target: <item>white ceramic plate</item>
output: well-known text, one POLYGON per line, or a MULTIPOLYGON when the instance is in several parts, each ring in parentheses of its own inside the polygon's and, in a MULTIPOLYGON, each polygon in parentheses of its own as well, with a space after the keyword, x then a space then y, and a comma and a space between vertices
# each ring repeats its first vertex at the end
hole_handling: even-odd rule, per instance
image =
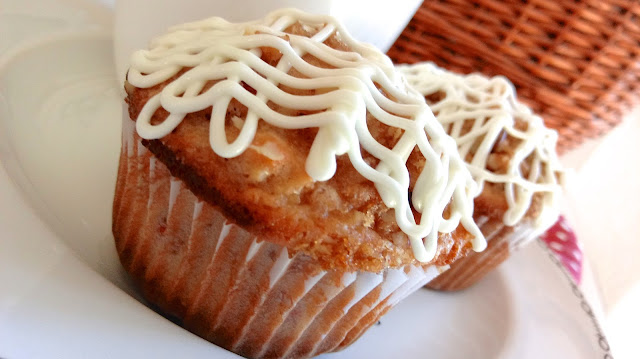
MULTIPOLYGON (((0 358, 168 358, 181 357, 219 359, 235 356, 202 340, 168 321, 142 304, 118 263, 110 231, 110 212, 119 148, 121 101, 113 64, 110 35, 85 26, 82 31, 66 28, 61 33, 44 38, 12 39, 11 50, 0 57, 0 358)), ((479 285, 461 293, 445 294, 421 290, 397 306, 355 344, 346 350, 325 358, 602 358, 610 355, 608 346, 589 305, 558 263, 541 244, 534 244, 517 254, 479 285)))

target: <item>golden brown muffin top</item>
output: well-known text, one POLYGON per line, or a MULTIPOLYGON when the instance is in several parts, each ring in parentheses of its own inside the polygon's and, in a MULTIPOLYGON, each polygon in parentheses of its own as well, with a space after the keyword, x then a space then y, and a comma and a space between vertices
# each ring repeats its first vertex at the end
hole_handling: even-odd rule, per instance
MULTIPOLYGON (((386 268, 417 264, 415 232, 431 225, 435 230, 421 232, 434 239, 433 258, 422 259, 422 264, 447 265, 484 239, 471 219, 473 182, 455 149, 455 145, 438 124, 421 97, 405 88, 400 77, 396 77, 389 60, 373 49, 356 43, 330 17, 314 17, 297 12, 286 11, 269 15, 262 23, 230 24, 216 18, 174 29, 172 35, 157 39, 150 50, 134 54, 126 86, 129 112, 145 145, 198 196, 223 210, 228 217, 261 238, 287 247, 291 255, 301 251, 318 260, 324 267, 378 272, 386 268), (333 107, 322 108, 328 100, 333 107), (425 141, 411 143, 416 137, 425 141), (353 128, 340 132, 345 125, 353 128)), ((428 241, 419 236, 417 243, 420 250, 428 250, 428 241)))
POLYGON ((423 95, 439 121, 456 141, 462 156, 482 190, 475 202, 476 215, 488 215, 501 218, 506 225, 513 226, 523 221, 528 221, 541 232, 554 223, 558 215, 558 202, 561 190, 563 170, 556 153, 557 132, 545 126, 541 118, 532 113, 528 107, 518 101, 512 84, 505 77, 488 78, 479 74, 461 75, 441 69, 430 62, 411 65, 402 65, 397 67, 406 77, 410 85, 423 95))

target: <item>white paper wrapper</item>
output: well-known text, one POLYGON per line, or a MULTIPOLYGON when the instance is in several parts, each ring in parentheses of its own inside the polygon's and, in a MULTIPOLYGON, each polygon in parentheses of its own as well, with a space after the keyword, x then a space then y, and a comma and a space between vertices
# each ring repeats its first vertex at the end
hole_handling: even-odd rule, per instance
POLYGON ((164 314, 174 317, 187 329, 204 338, 229 350, 251 358, 289 357, 302 358, 341 349, 353 342, 394 305, 440 273, 436 266, 426 268, 414 266, 386 270, 381 273, 330 271, 323 270, 314 260, 302 253, 290 258, 286 248, 254 237, 242 228, 228 221, 218 209, 200 200, 179 180, 171 176, 168 169, 142 146, 133 128, 134 123, 125 117, 122 149, 114 207, 113 230, 119 255, 124 266, 141 288, 145 297, 164 314))

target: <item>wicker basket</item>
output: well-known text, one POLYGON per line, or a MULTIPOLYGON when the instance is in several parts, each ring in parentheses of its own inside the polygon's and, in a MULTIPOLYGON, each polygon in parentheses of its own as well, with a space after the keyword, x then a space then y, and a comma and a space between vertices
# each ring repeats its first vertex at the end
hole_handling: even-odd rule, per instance
POLYGON ((395 62, 410 63, 428 60, 448 69, 462 73, 479 72, 492 76, 501 74, 510 78, 517 88, 519 97, 544 118, 548 126, 558 130, 560 137, 557 150, 561 153, 578 145, 585 139, 599 136, 620 122, 623 117, 640 98, 640 0, 512 0, 508 1, 488 0, 444 0, 432 1, 426 0, 388 53, 395 62))

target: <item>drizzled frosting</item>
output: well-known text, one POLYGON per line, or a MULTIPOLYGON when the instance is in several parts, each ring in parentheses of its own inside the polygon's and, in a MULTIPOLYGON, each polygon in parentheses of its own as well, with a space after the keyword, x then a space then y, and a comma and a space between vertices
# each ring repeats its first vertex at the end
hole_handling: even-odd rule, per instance
POLYGON ((309 15, 296 10, 287 9, 273 12, 261 21, 233 24, 216 17, 171 28, 168 34, 153 40, 149 50, 138 51, 132 56, 128 80, 134 87, 147 88, 162 83, 188 68, 146 103, 136 121, 136 128, 140 136, 146 139, 160 139, 177 127, 187 114, 212 107, 209 136, 212 149, 218 155, 227 158, 238 156, 250 147, 260 120, 284 129, 319 128, 306 161, 306 171, 314 180, 323 181, 332 177, 336 170, 336 156, 347 154, 354 167, 360 174, 374 183, 385 205, 395 210, 395 217, 400 229, 409 236, 416 259, 423 262, 432 260, 437 250, 437 232, 450 233, 460 224, 475 237, 471 242, 475 251, 483 250, 487 243, 472 218, 473 204, 472 195, 477 192, 477 187, 457 152, 455 142, 445 133, 420 95, 409 89, 388 58, 371 46, 356 42, 336 20, 329 16, 309 15), (404 130, 402 136, 391 150, 376 141, 367 128, 367 112, 383 124, 404 130), (239 135, 230 144, 226 137, 225 118, 228 106, 233 98, 247 107, 248 113, 244 121, 236 121, 241 128, 239 135), (405 164, 416 145, 426 160, 409 200, 409 173, 405 164), (268 101, 285 107, 318 112, 307 115, 290 116, 271 110, 268 101), (274 48, 283 55, 275 67, 261 60, 261 48, 274 48), (339 51, 323 43, 335 33, 352 51, 339 51), (285 29, 298 22, 314 35, 310 37, 283 33, 285 29), (283 91, 278 85, 300 90, 324 89, 323 93, 309 96, 299 96, 283 91), (151 117, 161 107, 170 113, 162 124, 151 125, 151 117), (361 148, 381 160, 374 169, 363 160, 361 148), (307 53, 333 68, 315 67, 302 58, 307 53), (305 78, 289 75, 293 68, 305 78), (421 213, 419 223, 415 219, 413 210, 421 213), (248 91, 242 84, 250 86, 255 92, 248 91), (204 91, 206 83, 214 85, 204 91))
POLYGON ((456 141, 462 158, 466 160, 468 168, 482 189, 485 182, 504 184, 505 196, 508 206, 503 218, 504 224, 512 226, 521 220, 531 205, 534 194, 542 193, 542 200, 540 211, 534 222, 534 226, 541 230, 548 228, 558 218, 557 203, 561 189, 559 181, 562 170, 555 151, 557 139, 557 132, 545 127, 542 119, 532 113, 528 107, 517 100, 513 85, 505 78, 501 76, 490 78, 477 74, 463 76, 439 68, 431 63, 422 63, 414 65, 400 65, 396 68, 404 75, 411 86, 426 97, 435 96, 429 105, 439 121, 456 141), (490 157, 496 145, 507 138, 511 138, 515 144, 505 169, 500 171, 492 171, 489 165, 490 157), (517 121, 526 124, 525 129, 518 128, 517 121), (523 172, 524 166, 528 167, 526 176, 523 172))

